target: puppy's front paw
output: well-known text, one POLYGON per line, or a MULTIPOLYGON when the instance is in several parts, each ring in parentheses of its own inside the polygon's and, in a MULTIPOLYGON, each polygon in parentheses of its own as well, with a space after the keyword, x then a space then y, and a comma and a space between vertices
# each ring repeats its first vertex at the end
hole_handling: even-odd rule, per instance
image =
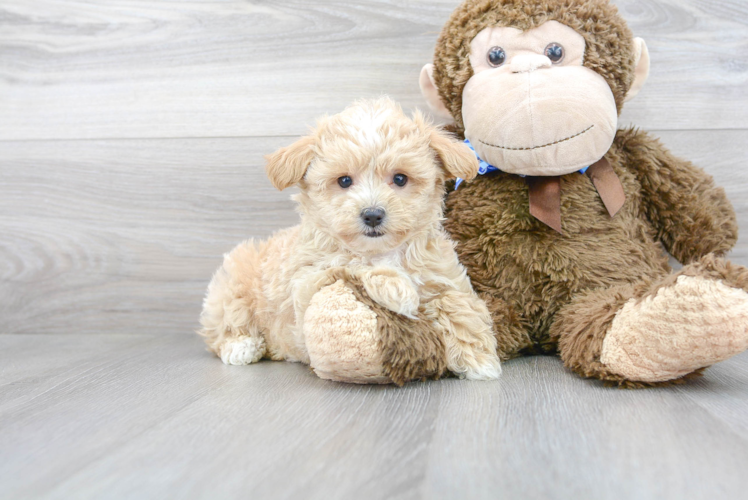
POLYGON ((264 339, 260 337, 246 336, 241 336, 235 338, 227 339, 220 348, 220 357, 224 364, 231 365, 245 365, 257 362, 264 356, 266 349, 264 339))
POLYGON ((406 276, 393 269, 377 268, 364 273, 361 277, 364 288, 371 299, 387 309, 415 320, 420 301, 417 290, 411 280, 406 276))
POLYGON ((493 330, 492 318, 485 304, 474 294, 448 289, 440 298, 430 302, 425 307, 426 313, 440 324, 444 331, 448 369, 460 377, 472 380, 495 380, 501 376, 501 366, 497 351, 497 342, 493 330))
POLYGON ((466 371, 462 374, 467 380, 495 380, 499 379, 502 371, 498 356, 486 355, 479 361, 475 365, 468 367, 466 371))

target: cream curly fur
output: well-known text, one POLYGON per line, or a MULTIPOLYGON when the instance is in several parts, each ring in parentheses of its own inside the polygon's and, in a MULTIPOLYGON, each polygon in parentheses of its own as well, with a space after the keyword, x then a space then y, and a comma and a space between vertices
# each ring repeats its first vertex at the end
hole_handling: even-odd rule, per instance
POLYGON ((247 364, 265 357, 310 363, 303 328, 305 312, 315 293, 336 281, 329 271, 343 266, 360 277, 371 299, 386 308, 405 316, 414 316, 420 304, 443 330, 450 371, 475 379, 492 379, 498 377, 500 369, 490 315, 482 301, 476 296, 449 240, 441 226, 443 187, 446 177, 474 178, 478 163, 468 149, 427 123, 419 113, 409 120, 398 105, 387 98, 358 102, 336 116, 323 118, 310 135, 268 157, 267 174, 279 190, 298 183, 300 193, 294 196, 301 218, 300 225, 280 231, 264 242, 246 241, 227 254, 208 288, 201 317, 202 333, 210 349, 228 364, 247 364), (383 223, 372 230, 362 222, 362 210, 372 207, 382 208, 386 213, 383 223), (407 175, 407 183, 401 187, 392 180, 397 173, 407 175), (353 182, 349 188, 340 187, 338 178, 349 175, 353 182))

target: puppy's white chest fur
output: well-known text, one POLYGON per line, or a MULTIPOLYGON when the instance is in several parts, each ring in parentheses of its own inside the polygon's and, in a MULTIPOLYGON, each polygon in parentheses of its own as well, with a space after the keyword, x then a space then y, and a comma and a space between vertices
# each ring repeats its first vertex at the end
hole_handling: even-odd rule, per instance
POLYGON ((358 265, 362 267, 370 267, 374 268, 379 267, 385 267, 405 273, 406 273, 405 261, 403 248, 398 248, 382 254, 378 254, 370 256, 366 256, 354 257, 351 262, 352 265, 358 265))

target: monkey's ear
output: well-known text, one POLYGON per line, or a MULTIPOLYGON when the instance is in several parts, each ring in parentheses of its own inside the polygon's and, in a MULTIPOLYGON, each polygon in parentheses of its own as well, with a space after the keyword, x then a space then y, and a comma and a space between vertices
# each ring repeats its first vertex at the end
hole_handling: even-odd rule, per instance
POLYGON ((315 138, 308 136, 302 138, 289 146, 282 148, 272 154, 264 156, 267 161, 266 168, 266 172, 268 177, 272 183, 277 189, 282 190, 300 182, 304 176, 309 165, 313 159, 315 154, 314 150, 315 138))
POLYGON ((441 99, 433 79, 433 64, 429 63, 422 68, 419 79, 419 85, 422 93, 427 102, 428 106, 433 114, 440 119, 450 123, 454 123, 453 117, 441 99))
POLYGON ((437 129, 432 128, 430 140, 430 147, 435 150, 449 178, 460 178, 466 180, 470 180, 477 176, 478 173, 479 163, 476 156, 465 143, 454 139, 446 133, 437 129))
POLYGON ((637 37, 634 40, 634 46, 636 57, 636 64, 634 74, 634 80, 625 98, 624 102, 627 102, 634 98, 639 92, 648 78, 650 67, 650 62, 649 53, 646 44, 643 39, 637 37))

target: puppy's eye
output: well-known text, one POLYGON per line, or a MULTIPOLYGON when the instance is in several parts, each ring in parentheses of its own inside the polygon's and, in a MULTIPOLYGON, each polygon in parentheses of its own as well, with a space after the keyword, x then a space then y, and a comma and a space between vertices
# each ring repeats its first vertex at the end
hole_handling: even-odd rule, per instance
POLYGON ((555 64, 560 63, 563 59, 565 54, 564 50, 562 46, 556 43, 551 43, 546 47, 545 51, 545 55, 555 64))
POLYGON ((393 180, 394 184, 401 187, 405 186, 408 180, 407 176, 403 174, 398 174, 394 175, 393 180))
POLYGON ((490 48, 487 54, 487 58, 488 62, 491 66, 496 67, 500 66, 504 63, 506 59, 506 55, 505 51, 500 47, 496 46, 491 48, 490 48))
POLYGON ((350 187, 352 184, 352 178, 349 176, 342 176, 337 179, 337 181, 340 187, 345 189, 346 188, 350 187))

